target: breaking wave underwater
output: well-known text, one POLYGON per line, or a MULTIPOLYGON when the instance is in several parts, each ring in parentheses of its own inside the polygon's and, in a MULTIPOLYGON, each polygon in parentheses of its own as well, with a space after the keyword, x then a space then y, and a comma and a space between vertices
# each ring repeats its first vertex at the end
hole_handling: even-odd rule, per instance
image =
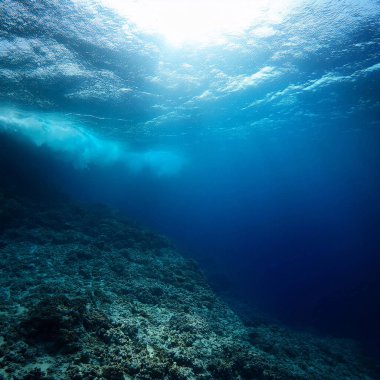
POLYGON ((0 10, 0 378, 9 379, 299 379, 379 379, 380 335, 380 200, 380 7, 377 0, 317 0, 204 1, 136 0, 2 0, 0 10))

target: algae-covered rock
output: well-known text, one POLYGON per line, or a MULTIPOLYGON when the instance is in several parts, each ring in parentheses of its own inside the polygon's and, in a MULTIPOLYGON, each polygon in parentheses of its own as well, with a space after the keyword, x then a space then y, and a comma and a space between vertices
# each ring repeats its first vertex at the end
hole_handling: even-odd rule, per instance
POLYGON ((145 230, 115 212, 102 207, 82 207, 70 202, 44 205, 4 196, 1 200, 4 210, 16 210, 11 218, 3 218, 0 240, 0 378, 9 379, 185 379, 247 379, 371 379, 371 374, 362 364, 353 350, 334 341, 320 340, 261 322, 244 325, 237 315, 213 293, 195 262, 182 257, 166 238, 145 230))

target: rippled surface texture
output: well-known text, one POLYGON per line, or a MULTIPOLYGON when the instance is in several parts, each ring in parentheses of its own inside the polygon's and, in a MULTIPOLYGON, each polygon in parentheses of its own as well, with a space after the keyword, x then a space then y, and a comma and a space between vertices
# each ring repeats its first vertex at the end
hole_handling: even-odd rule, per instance
POLYGON ((199 262, 213 288, 237 309, 244 303, 288 325, 359 341, 370 356, 379 356, 380 284, 380 201, 380 6, 377 0, 201 1, 42 0, 38 1, 2 0, 0 4, 0 81, 1 183, 17 179, 24 191, 29 188, 19 177, 42 177, 77 200, 107 203, 172 239, 182 251, 199 262))
MULTIPOLYGON (((256 128, 275 128, 295 123, 329 123, 332 118, 337 122, 353 124, 361 119, 363 112, 376 116, 377 106, 370 102, 377 89, 379 70, 379 7, 375 1, 318 1, 314 2, 290 1, 286 7, 264 6, 252 12, 253 24, 246 29, 204 44, 200 41, 175 47, 158 36, 146 34, 128 21, 128 3, 124 3, 123 10, 115 15, 111 8, 103 9, 99 3, 77 1, 43 2, 2 1, 1 51, 2 59, 1 77, 2 97, 4 101, 14 100, 25 104, 77 115, 98 132, 120 139, 128 139, 131 134, 159 135, 189 133, 210 133, 245 134, 256 128)), ((197 31, 197 17, 193 17, 193 29, 197 31)), ((144 11, 149 14, 149 2, 144 11)))

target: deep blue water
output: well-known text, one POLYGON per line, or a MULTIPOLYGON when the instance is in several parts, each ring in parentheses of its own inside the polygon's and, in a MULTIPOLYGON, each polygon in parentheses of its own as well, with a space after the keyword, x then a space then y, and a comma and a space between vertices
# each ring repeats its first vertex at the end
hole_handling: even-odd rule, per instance
POLYGON ((290 2, 287 11, 274 21, 264 12, 261 20, 223 42, 174 46, 161 37, 142 31, 122 16, 98 7, 96 2, 64 1, 53 7, 47 2, 25 4, 21 1, 5 1, 1 3, 0 121, 2 149, 2 181, 12 183, 14 188, 38 194, 48 183, 82 201, 107 203, 122 210, 145 225, 169 236, 186 255, 197 259, 215 289, 225 296, 246 302, 266 314, 296 328, 312 329, 324 334, 359 339, 372 354, 379 350, 380 288, 380 7, 377 1, 346 1, 290 2))

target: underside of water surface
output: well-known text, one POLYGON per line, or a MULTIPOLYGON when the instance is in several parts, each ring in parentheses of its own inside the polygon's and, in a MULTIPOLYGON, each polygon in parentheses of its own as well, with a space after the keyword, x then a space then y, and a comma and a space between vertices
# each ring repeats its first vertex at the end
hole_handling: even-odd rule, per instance
POLYGON ((182 1, 166 0, 0 0, 0 379, 49 379, 380 379, 380 55, 380 6, 377 0, 288 0, 182 1))

